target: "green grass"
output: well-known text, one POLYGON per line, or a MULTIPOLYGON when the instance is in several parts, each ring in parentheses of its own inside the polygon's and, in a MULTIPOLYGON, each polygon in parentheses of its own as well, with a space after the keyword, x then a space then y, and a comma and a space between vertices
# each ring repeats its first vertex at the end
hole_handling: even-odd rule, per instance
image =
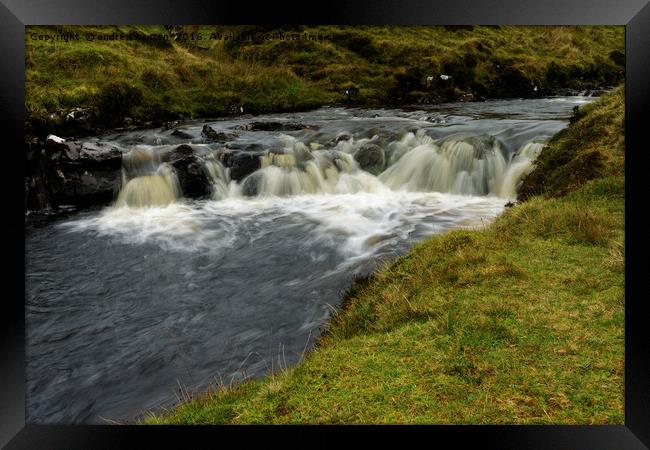
MULTIPOLYGON (((537 85, 541 94, 561 87, 586 88, 617 84, 624 77, 624 27, 604 27, 484 26, 461 29, 452 27, 340 26, 316 26, 294 27, 296 31, 335 36, 331 41, 265 41, 259 42, 210 40, 162 43, 155 41, 104 41, 44 42, 31 39, 31 33, 49 34, 64 31, 103 33, 165 34, 163 26, 55 27, 31 26, 26 28, 26 101, 28 133, 39 135, 56 130, 68 109, 83 106, 94 111, 96 125, 111 127, 120 123, 104 120, 102 97, 112 96, 111 83, 120 82, 139 92, 138 102, 124 103, 115 118, 122 120, 126 115, 140 122, 225 115, 230 104, 242 105, 248 113, 301 110, 346 102, 345 89, 354 87, 359 90, 357 104, 390 104, 416 102, 425 99, 432 101, 453 100, 470 91, 480 97, 512 97, 532 95, 532 85, 537 85), (453 75, 453 83, 443 83, 437 76, 443 73, 453 75), (434 82, 427 85, 426 76, 434 76, 434 82)), ((227 26, 185 26, 181 30, 202 33, 257 30, 261 27, 227 26)), ((288 33, 290 28, 277 28, 288 33)))
POLYGON ((261 379, 205 392, 159 415, 148 414, 145 424, 329 423, 546 424, 622 424, 624 420, 624 257, 623 88, 619 88, 585 110, 584 116, 552 142, 531 178, 551 177, 560 172, 568 179, 547 185, 548 191, 506 210, 494 223, 481 230, 458 230, 433 237, 415 246, 408 254, 351 287, 317 346, 301 364, 261 379), (557 155, 578 155, 597 150, 609 163, 588 180, 572 183, 572 157, 554 161, 557 155), (549 189, 561 186, 561 195, 549 189))
POLYGON ((619 86, 614 92, 608 94, 605 102, 593 103, 581 108, 573 120, 577 121, 576 126, 568 127, 553 137, 548 147, 537 160, 537 168, 525 181, 520 191, 519 198, 525 198, 532 195, 541 194, 556 196, 562 195, 587 181, 623 173, 624 169, 624 97, 623 86, 619 86))

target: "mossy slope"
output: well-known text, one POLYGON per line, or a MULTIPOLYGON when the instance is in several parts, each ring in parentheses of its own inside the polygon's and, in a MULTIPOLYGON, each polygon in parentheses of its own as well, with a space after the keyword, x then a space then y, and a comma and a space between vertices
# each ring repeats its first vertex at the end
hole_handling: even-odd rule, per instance
POLYGON ((118 32, 130 36, 152 35, 168 33, 163 26, 55 27, 30 27, 26 28, 26 99, 28 134, 41 135, 56 131, 65 124, 65 116, 72 108, 80 107, 92 110, 92 126, 109 128, 128 124, 129 119, 138 123, 157 122, 178 118, 223 116, 242 107, 246 113, 303 110, 327 104, 397 104, 474 98, 535 96, 554 92, 560 88, 587 89, 617 84, 624 76, 624 27, 557 27, 531 26, 475 27, 317 26, 295 27, 193 26, 177 27, 179 32, 202 34, 203 40, 167 41, 140 40, 92 41, 84 40, 85 33, 104 34, 118 32), (209 40, 210 33, 240 33, 246 31, 307 33, 334 37, 326 41, 263 41, 209 40), (62 32, 78 32, 82 40, 67 42, 45 42, 32 39, 33 34, 54 34, 62 32), (453 76, 449 81, 440 80, 441 73, 453 76))

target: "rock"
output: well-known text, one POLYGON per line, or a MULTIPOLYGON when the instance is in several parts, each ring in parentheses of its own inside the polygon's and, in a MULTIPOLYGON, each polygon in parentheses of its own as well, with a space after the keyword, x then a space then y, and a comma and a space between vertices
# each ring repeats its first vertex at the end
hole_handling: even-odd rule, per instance
POLYGON ((360 167, 364 170, 374 174, 379 174, 384 168, 386 161, 385 153, 383 149, 377 145, 369 143, 364 145, 358 149, 354 156, 355 160, 358 162, 360 167))
POLYGON ((177 160, 182 159, 194 155, 194 150, 189 144, 183 144, 178 146, 174 149, 164 154, 162 158, 163 162, 173 162, 177 160))
POLYGON ((475 97, 473 93, 469 92, 465 93, 463 93, 458 99, 459 102, 470 102, 475 101, 475 97))
MULTIPOLYGON (((437 124, 445 124, 446 120, 443 116, 439 115, 432 115, 424 118, 425 121, 437 124)), ((418 132, 415 128, 414 133, 418 132)))
POLYGON ((180 120, 175 120, 171 121, 163 123, 162 127, 164 130, 168 130, 173 128, 179 125, 180 124, 180 120))
POLYGON ((211 184, 202 162, 194 155, 174 161, 172 164, 176 172, 181 190, 184 196, 188 198, 201 198, 209 196, 211 192, 211 184))
POLYGON ((249 197, 253 197, 258 195, 259 187, 259 181, 261 178, 260 174, 254 173, 245 178, 242 183, 242 194, 249 197))
POLYGON ((351 134, 345 131, 341 132, 336 136, 335 141, 337 143, 341 141, 348 141, 352 138, 351 134))
POLYGON ((202 129, 202 135, 206 141, 211 142, 224 142, 232 139, 236 137, 236 135, 219 132, 215 131, 213 128, 208 125, 204 125, 202 129))
POLYGON ((162 161, 170 163, 175 170, 183 196, 187 198, 202 198, 210 195, 211 189, 211 185, 203 163, 197 156, 191 146, 186 144, 182 144, 162 156, 162 161))
POLYGON ((48 135, 45 142, 45 149, 46 159, 56 162, 73 161, 79 158, 80 154, 80 144, 76 143, 73 141, 67 142, 66 140, 54 135, 48 135))
POLYGON ((56 130, 66 136, 87 136, 91 134, 97 133, 97 131, 93 126, 93 120, 94 118, 92 112, 88 109, 78 107, 66 110, 60 110, 51 115, 50 117, 60 123, 56 130))
POLYGON ((189 134, 183 131, 176 129, 170 134, 173 136, 180 139, 192 139, 192 136, 189 134))
POLYGON ((230 177, 232 180, 239 181, 243 179, 257 170, 261 167, 259 153, 255 153, 240 151, 229 149, 221 149, 218 153, 218 157, 219 159, 225 167, 230 169, 230 177))
POLYGON ((91 124, 92 120, 92 116, 90 110, 77 107, 67 112, 68 113, 64 116, 63 125, 63 129, 66 135, 86 135, 94 131, 91 124))
POLYGON ((294 123, 286 122, 288 123, 276 122, 255 122, 250 122, 252 123, 242 125, 236 128, 239 129, 249 131, 296 131, 300 130, 309 129, 315 130, 320 127, 313 125, 307 125, 298 123, 294 123))
POLYGON ((40 170, 34 173, 40 173, 42 177, 35 177, 34 180, 40 180, 41 185, 37 187, 35 182, 34 190, 40 192, 49 199, 52 206, 68 205, 85 206, 100 203, 110 202, 119 189, 121 181, 122 153, 115 147, 94 143, 84 143, 73 141, 67 141, 52 135, 46 139, 44 152, 45 158, 41 161, 40 170))
POLYGON ((81 148, 79 161, 77 162, 85 168, 90 169, 97 167, 103 170, 120 170, 122 166, 122 153, 117 147, 98 145, 97 146, 84 144, 81 148))
POLYGON ((504 206, 505 208, 509 208, 515 206, 516 203, 515 203, 511 201, 507 202, 504 206))
POLYGON ((63 144, 65 141, 65 139, 59 137, 52 134, 51 134, 46 137, 46 145, 47 143, 52 144, 63 144))

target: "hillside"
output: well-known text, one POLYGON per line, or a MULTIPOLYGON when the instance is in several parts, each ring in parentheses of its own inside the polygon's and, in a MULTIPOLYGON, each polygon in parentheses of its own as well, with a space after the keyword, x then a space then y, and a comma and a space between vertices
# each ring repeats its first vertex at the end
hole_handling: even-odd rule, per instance
POLYGON ((387 105, 505 97, 527 97, 551 94, 563 89, 594 89, 617 84, 624 76, 624 27, 515 27, 509 26, 451 27, 339 26, 269 27, 198 26, 32 27, 26 27, 26 101, 28 134, 40 137, 52 132, 68 135, 94 134, 100 128, 158 124, 171 119, 198 117, 216 117, 234 113, 259 113, 308 109, 328 104, 387 105), (211 34, 224 36, 249 32, 279 32, 326 36, 330 39, 313 41, 209 39, 211 34), (46 42, 32 36, 77 32, 82 39, 68 42, 57 40, 46 42), (96 36, 117 33, 129 38, 124 40, 83 40, 88 32, 96 36), (66 121, 65 116, 76 108, 82 108, 83 121, 66 121), (152 40, 143 38, 172 32, 177 40, 152 40))

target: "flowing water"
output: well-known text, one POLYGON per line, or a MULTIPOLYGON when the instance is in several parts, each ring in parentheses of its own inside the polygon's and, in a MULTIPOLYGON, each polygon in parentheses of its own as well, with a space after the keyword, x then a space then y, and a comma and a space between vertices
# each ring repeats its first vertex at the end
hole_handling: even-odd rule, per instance
POLYGON ((195 389, 257 376, 296 363, 311 346, 354 275, 370 273, 379 264, 406 252, 414 242, 456 227, 477 227, 487 223, 502 211, 544 147, 544 142, 567 125, 572 107, 593 100, 582 96, 546 99, 497 101, 441 105, 423 110, 380 110, 324 108, 315 111, 209 122, 214 130, 237 135, 227 144, 201 144, 200 133, 205 122, 188 122, 181 127, 187 135, 179 139, 163 129, 111 134, 95 140, 117 144, 124 153, 122 188, 112 207, 78 214, 26 233, 27 422, 32 423, 96 423, 132 421, 143 411, 174 403, 180 386, 195 389), (209 177, 211 199, 196 201, 183 200, 176 171, 162 156, 180 143, 190 143, 209 177), (218 148, 243 149, 257 148, 261 168, 242 180, 234 181, 217 156, 218 148), (243 126, 254 120, 309 124, 309 128, 283 132, 253 131, 243 126), (358 165, 369 148, 376 164, 366 172, 358 165))

